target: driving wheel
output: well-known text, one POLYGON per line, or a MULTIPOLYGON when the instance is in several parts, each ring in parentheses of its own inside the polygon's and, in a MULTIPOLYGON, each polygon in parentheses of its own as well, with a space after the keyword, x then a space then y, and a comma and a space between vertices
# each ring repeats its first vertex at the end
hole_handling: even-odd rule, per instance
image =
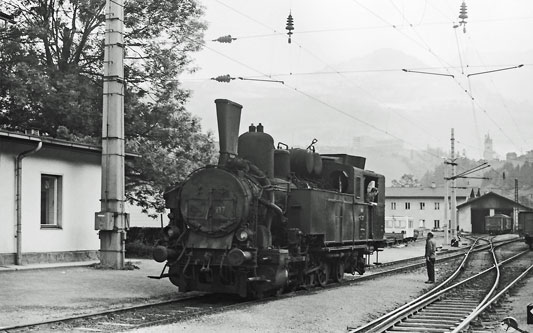
POLYGON ((320 267, 317 272, 317 278, 318 282, 321 287, 325 287, 327 285, 329 278, 329 266, 327 263, 323 262, 324 263, 321 263, 320 267))

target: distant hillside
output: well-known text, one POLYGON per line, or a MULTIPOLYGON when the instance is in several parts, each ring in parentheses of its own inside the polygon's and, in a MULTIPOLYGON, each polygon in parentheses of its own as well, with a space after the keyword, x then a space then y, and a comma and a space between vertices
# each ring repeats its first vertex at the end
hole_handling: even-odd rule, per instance
MULTIPOLYGON (((317 148, 320 153, 344 153, 366 157, 366 169, 385 175, 387 187, 391 185, 392 180, 399 179, 405 174, 412 174, 418 179, 424 176, 428 170, 434 170, 443 160, 435 156, 444 156, 444 152, 438 149, 428 149, 420 151, 404 148, 401 143, 396 142, 392 140, 386 141, 380 140, 370 141, 367 137, 362 144, 362 138, 357 138, 352 146, 339 147, 327 146, 319 146, 317 143, 317 148)), ((443 184, 442 177, 438 183, 443 184)))
MULTIPOLYGON (((511 161, 490 161, 490 167, 478 172, 471 174, 472 177, 482 177, 487 179, 466 178, 456 180, 456 187, 479 188, 481 193, 494 192, 513 200, 515 196, 515 179, 517 180, 517 184, 519 203, 529 207, 533 207, 533 163, 526 160, 518 160, 511 161)), ((433 182, 439 184, 443 184, 444 165, 442 164, 432 170, 428 169, 427 173, 420 180, 422 186, 427 186, 433 182)), ((457 160, 458 165, 456 174, 479 165, 484 161, 477 161, 468 159, 463 157, 457 160)), ((448 177, 450 170, 448 166, 448 177)))

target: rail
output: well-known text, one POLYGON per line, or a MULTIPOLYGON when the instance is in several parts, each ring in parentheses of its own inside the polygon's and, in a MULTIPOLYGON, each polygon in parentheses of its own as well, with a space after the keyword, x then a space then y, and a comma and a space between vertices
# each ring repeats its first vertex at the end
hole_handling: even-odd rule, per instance
MULTIPOLYGON (((525 251, 506 259, 498 263, 494 254, 494 248, 516 241, 516 240, 502 242, 495 246, 491 241, 488 246, 485 245, 475 248, 480 239, 476 239, 474 245, 473 243, 460 265, 450 277, 434 288, 418 298, 371 322, 358 328, 348 328, 349 333, 366 332, 380 332, 402 321, 413 314, 418 312, 424 308, 440 299, 443 294, 454 289, 495 269, 499 272, 499 266, 515 259, 529 252, 525 251), (455 279, 464 266, 469 254, 482 248, 487 248, 491 248, 495 262, 493 266, 478 273, 466 279, 448 287, 443 288, 448 284, 455 279)), ((497 278, 493 286, 482 301, 476 305, 471 314, 477 313, 485 308, 496 288, 499 280, 499 273, 497 273, 497 278)), ((457 321, 457 325, 462 322, 457 321)), ((472 318, 477 317, 473 314, 472 318)))

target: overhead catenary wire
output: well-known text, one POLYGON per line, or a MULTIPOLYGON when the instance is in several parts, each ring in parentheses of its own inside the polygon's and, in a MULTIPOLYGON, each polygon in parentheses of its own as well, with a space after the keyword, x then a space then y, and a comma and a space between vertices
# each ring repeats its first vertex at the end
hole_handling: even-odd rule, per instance
MULTIPOLYGON (((528 143, 518 125, 517 121, 513 115, 510 111, 497 86, 495 82, 492 77, 488 77, 490 81, 495 88, 495 92, 500 99, 504 107, 504 109, 513 123, 522 142, 527 146, 528 143)), ((475 43, 469 35, 467 35, 469 42, 477 56, 481 64, 486 68, 490 68, 492 66, 484 64, 484 60, 477 48, 475 43)), ((523 66, 532 66, 533 64, 527 63, 523 66)), ((502 65, 498 68, 508 67, 508 65, 502 65)), ((519 151, 523 152, 523 148, 519 151)))
MULTIPOLYGON (((455 77, 449 72, 449 68, 453 68, 453 66, 447 62, 435 53, 429 45, 418 33, 414 28, 412 24, 408 23, 408 24, 419 38, 420 42, 416 40, 402 31, 398 29, 396 25, 390 23, 385 19, 367 7, 363 5, 357 0, 351 0, 355 3, 364 9, 383 22, 387 24, 391 27, 396 31, 401 34, 405 37, 410 40, 433 56, 442 64, 448 65, 443 67, 449 75, 453 78, 455 83, 460 87, 462 91, 467 91, 455 77)), ((475 149, 479 149, 478 147, 471 145, 467 145, 475 149)), ((399 10, 393 3, 396 9, 399 10)), ((403 15, 403 14, 400 10, 400 14, 403 15)))
MULTIPOLYGON (((335 72, 330 72, 333 73, 337 74, 341 73, 339 74, 346 73, 343 71, 339 71, 335 72)), ((468 90, 471 91, 470 86, 468 90)), ((267 76, 272 76, 272 74, 271 74, 267 76)), ((115 1, 110 0, 113 2, 115 1)), ((282 35, 282 33, 279 34, 282 35)), ((257 22, 259 22, 258 20, 257 22)))
MULTIPOLYGON (((397 28, 397 25, 391 24, 380 16, 368 8, 362 5, 356 0, 351 0, 381 20, 413 42, 421 47, 432 55, 436 58, 442 63, 446 63, 447 67, 443 67, 448 71, 448 68, 452 68, 454 67, 445 61, 435 53, 433 52, 431 48, 423 39, 413 27, 412 24, 409 24, 413 30, 418 35, 422 42, 417 41, 397 28)), ((497 127, 511 143, 515 146, 517 146, 513 141, 497 123, 491 118, 486 110, 480 106, 479 106, 487 116, 497 127)), ((244 16, 247 17, 261 25, 270 29, 271 28, 259 21, 233 8, 232 7, 217 0, 218 2, 244 16)), ((462 91, 466 93, 468 97, 472 100, 474 100, 474 98, 467 88, 465 88, 458 80, 454 78, 456 83, 462 91)), ((469 146, 477 150, 481 150, 477 146, 469 145, 461 141, 457 140, 458 142, 469 146)), ((476 100, 475 103, 479 105, 479 104, 476 100)), ((404 119, 409 121, 408 119, 404 118, 404 119)))
MULTIPOLYGON (((372 92, 371 92, 345 77, 342 73, 313 53, 305 48, 297 42, 294 43, 301 49, 305 51, 310 55, 319 61, 323 63, 329 68, 333 69, 335 73, 339 75, 353 85, 367 94, 365 95, 372 97, 375 101, 380 102, 377 98, 374 97, 372 92)), ((259 24, 264 27, 272 30, 276 33, 278 31, 248 15, 224 3, 219 0, 217 2, 228 8, 233 11, 259 24)), ((397 112, 394 112, 397 116, 412 124, 415 127, 426 133, 427 137, 432 137, 432 133, 427 130, 419 125, 418 123, 411 120, 401 114, 397 112)), ((387 110, 392 110, 390 107, 384 106, 387 110)))
MULTIPOLYGON (((283 73, 281 72, 268 74, 268 77, 286 77, 293 76, 291 77, 300 76, 328 75, 336 75, 340 73, 345 74, 368 73, 393 72, 397 72, 403 70, 400 68, 375 68, 373 69, 350 70, 330 71, 323 71, 301 72, 287 72, 283 73)), ((408 71, 426 70, 439 70, 444 68, 442 67, 420 67, 418 68, 412 68, 408 71)), ((481 67, 485 68, 492 67, 497 67, 508 66, 506 65, 479 65, 477 66, 469 66, 469 68, 481 67)), ((206 78, 184 79, 184 81, 203 81, 211 79, 207 77, 206 78)), ((256 78, 265 77, 262 75, 256 75, 258 76, 251 75, 250 78, 256 78)), ((533 63, 529 64, 524 64, 526 65, 533 66, 533 63)), ((454 68, 460 68, 459 66, 454 68)))
MULTIPOLYGON (((486 109, 482 108, 472 94, 471 91, 463 87, 463 86, 454 76, 454 80, 459 86, 467 95, 467 96, 479 106, 486 115, 488 119, 492 121, 494 124, 500 131, 509 141, 512 145, 518 148, 520 148, 501 127, 501 126, 490 117, 486 109)), ((409 25, 421 40, 423 44, 427 46, 427 51, 438 59, 442 63, 443 61, 438 55, 434 53, 427 43, 418 33, 414 28, 412 24, 409 25)), ((381 20, 387 22, 386 20, 382 18, 382 17, 366 7, 360 4, 358 0, 351 0, 356 3, 369 12, 381 20)), ((395 29, 395 30, 399 32, 408 37, 405 33, 397 29, 396 26, 392 25, 395 29)), ((391 0, 392 3, 396 9, 402 15, 401 11, 397 8, 391 0)), ((411 37, 410 40, 414 41, 411 37)))
MULTIPOLYGON (((378 127, 337 107, 316 97, 311 94, 290 85, 286 83, 281 83, 286 87, 306 97, 331 109, 363 124, 377 131, 387 135, 396 139, 412 147, 417 147, 415 144, 410 142, 399 136, 393 134, 388 131, 378 127)), ((268 75, 242 62, 209 47, 203 42, 193 40, 188 37, 184 37, 196 43, 201 43, 205 47, 210 50, 222 56, 262 75, 268 77, 268 75)), ((440 159, 440 156, 429 151, 421 151, 431 156, 440 159)))
MULTIPOLYGON (((260 24, 270 29, 272 29, 259 21, 248 15, 241 12, 239 12, 243 15, 260 24)), ((234 9, 227 5, 219 1, 217 1, 221 4, 225 6, 234 10, 234 9)), ((263 76, 270 77, 273 75, 271 74, 269 75, 267 74, 262 73, 263 76)), ((335 71, 331 73, 339 74, 343 72, 339 71, 335 71)), ((420 45, 418 42, 419 41, 414 40, 411 38, 413 41, 420 45)), ((428 46, 427 50, 431 53, 431 50, 428 46)), ((462 88, 463 88, 461 84, 459 82, 458 85, 462 88)), ((464 89, 464 91, 468 93, 467 89, 464 89)), ((437 58, 439 56, 433 53, 437 58)), ((390 26, 394 27, 395 29, 397 28, 393 25, 390 26)), ((283 35, 280 31, 279 34, 279 35, 283 35)), ((241 62, 241 66, 242 65, 245 63, 241 62)), ((245 66, 249 68, 251 67, 247 66, 245 66)), ((452 67, 450 66, 449 66, 450 68, 452 67)), ((427 42, 426 45, 427 47, 427 42)))

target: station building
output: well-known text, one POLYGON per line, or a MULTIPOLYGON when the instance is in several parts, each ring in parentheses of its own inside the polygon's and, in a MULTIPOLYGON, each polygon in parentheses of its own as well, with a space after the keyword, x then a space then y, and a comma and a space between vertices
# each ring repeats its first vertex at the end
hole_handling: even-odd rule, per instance
MULTIPOLYGON (((502 215, 513 218, 515 209, 518 211, 529 211, 533 210, 532 208, 525 206, 510 199, 493 192, 490 192, 475 198, 473 198, 457 206, 458 214, 458 223, 459 229, 467 232, 483 234, 486 233, 485 224, 485 218, 488 216, 502 215)), ((512 222, 516 225, 516 220, 512 222)))
MULTIPOLYGON (((444 187, 431 186, 429 187, 387 187, 385 193, 385 216, 402 216, 414 218, 415 226, 421 229, 439 230, 445 228, 445 225, 449 225, 451 218, 450 212, 451 204, 451 200, 447 200, 449 208, 447 216, 448 221, 445 220, 445 202, 446 192, 444 187)), ((456 189, 456 200, 459 205, 466 201, 471 190, 465 189, 456 189)), ((447 195, 450 196, 450 190, 447 195)))
POLYGON ((101 147, 28 134, 17 133, 0 130, 0 265, 44 263, 52 262, 71 261, 96 260, 100 243, 94 220, 95 212, 100 211, 101 181, 101 147))

